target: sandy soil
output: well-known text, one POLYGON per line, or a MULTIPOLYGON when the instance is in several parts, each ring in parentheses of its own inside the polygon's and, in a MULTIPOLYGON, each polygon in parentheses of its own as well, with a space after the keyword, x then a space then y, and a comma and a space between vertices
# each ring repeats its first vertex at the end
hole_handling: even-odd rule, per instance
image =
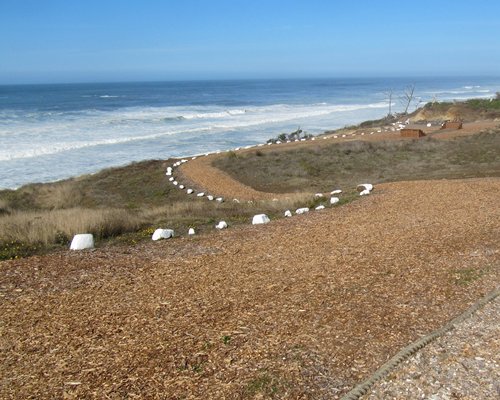
POLYGON ((377 186, 374 194, 345 206, 272 222, 264 226, 245 226, 194 238, 181 238, 133 247, 118 247, 87 252, 67 252, 0 263, 0 358, 0 398, 11 399, 95 398, 224 399, 248 398, 335 399, 363 379, 406 344, 444 324, 498 284, 500 259, 500 207, 498 201, 500 178, 453 181, 402 182, 377 186))

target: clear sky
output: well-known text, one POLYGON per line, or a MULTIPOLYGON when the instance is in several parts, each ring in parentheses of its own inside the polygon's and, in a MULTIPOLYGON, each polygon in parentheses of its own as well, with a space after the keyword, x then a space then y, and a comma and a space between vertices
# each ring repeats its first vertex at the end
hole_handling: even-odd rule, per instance
POLYGON ((128 81, 133 80, 161 80, 312 77, 450 75, 500 75, 500 0, 418 0, 414 1, 384 0, 146 0, 0 0, 0 83, 128 81))

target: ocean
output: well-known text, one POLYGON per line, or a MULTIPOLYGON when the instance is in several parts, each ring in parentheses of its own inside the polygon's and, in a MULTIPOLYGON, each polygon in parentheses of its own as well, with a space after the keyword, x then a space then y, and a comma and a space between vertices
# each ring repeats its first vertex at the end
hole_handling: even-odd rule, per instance
POLYGON ((410 110, 431 100, 460 100, 477 97, 493 97, 500 88, 500 78, 428 78, 354 79, 310 79, 164 82, 72 84, 22 85, 0 86, 0 189, 15 188, 28 183, 53 181, 147 159, 161 159, 205 153, 261 143, 283 132, 291 132, 299 127, 308 133, 315 134, 372 119, 383 117, 388 111, 388 100, 385 93, 390 89, 394 91, 393 110, 398 111, 402 107, 397 98, 408 84, 415 84, 416 101, 410 110))

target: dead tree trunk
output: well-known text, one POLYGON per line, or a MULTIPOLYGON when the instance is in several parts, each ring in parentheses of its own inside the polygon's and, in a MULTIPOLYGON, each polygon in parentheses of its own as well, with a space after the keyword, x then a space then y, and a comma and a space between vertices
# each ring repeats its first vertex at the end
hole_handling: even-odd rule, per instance
POLYGON ((416 85, 412 84, 405 89, 401 98, 401 102, 404 108, 404 110, 403 114, 407 114, 410 106, 414 98, 414 94, 415 86, 416 85))

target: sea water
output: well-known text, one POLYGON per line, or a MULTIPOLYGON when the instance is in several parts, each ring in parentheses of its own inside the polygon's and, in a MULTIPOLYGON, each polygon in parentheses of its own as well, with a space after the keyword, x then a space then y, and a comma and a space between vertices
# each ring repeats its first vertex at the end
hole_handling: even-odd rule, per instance
POLYGON ((382 79, 320 79, 164 82, 40 85, 16 85, 0 86, 0 188, 15 188, 27 183, 52 181, 146 159, 165 159, 170 157, 185 156, 261 143, 281 133, 294 131, 299 127, 308 133, 315 134, 387 115, 389 106, 387 91, 393 90, 393 111, 401 110, 402 106, 399 97, 408 85, 415 84, 415 100, 409 111, 430 100, 458 100, 477 97, 493 97, 500 88, 500 78, 388 78, 382 79))

